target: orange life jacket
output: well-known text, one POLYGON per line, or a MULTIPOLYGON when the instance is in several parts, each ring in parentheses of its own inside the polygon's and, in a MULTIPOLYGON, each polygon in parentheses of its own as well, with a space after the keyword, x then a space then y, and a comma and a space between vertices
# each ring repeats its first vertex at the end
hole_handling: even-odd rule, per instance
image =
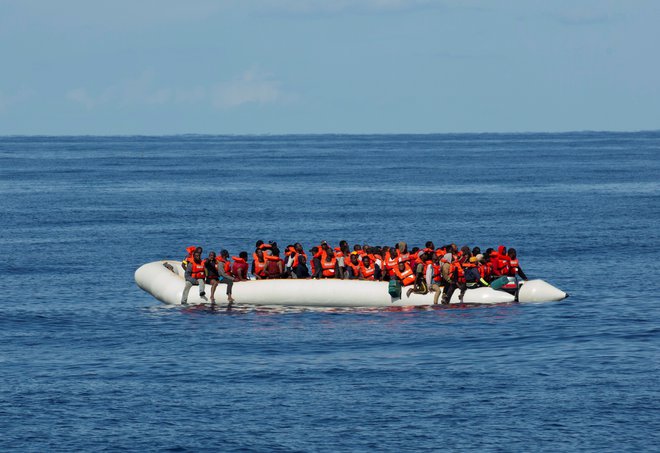
POLYGON ((454 279, 459 283, 465 283, 464 272, 462 265, 459 260, 454 260, 450 265, 450 277, 454 279))
POLYGON ((217 262, 219 266, 221 262, 222 263, 223 269, 226 274, 231 275, 231 265, 230 261, 225 259, 226 258, 218 257, 217 256, 216 261, 217 262))
POLYGON ((349 260, 346 264, 352 271, 353 272, 352 276, 356 278, 360 275, 360 268, 361 264, 360 263, 356 264, 354 264, 349 260))
POLYGON ((441 269, 442 267, 442 263, 437 263, 439 264, 432 264, 433 270, 433 281, 436 282, 440 282, 442 279, 441 269))
POLYGON ((415 276, 412 270, 407 263, 403 272, 399 270, 398 265, 395 269, 395 274, 401 281, 403 286, 407 286, 413 284, 415 280, 415 276))
POLYGON ((360 265, 360 275, 366 280, 374 280, 375 278, 375 264, 372 262, 370 267, 366 267, 362 262, 360 265))
POLYGON ((266 263, 266 261, 259 261, 258 258, 253 261, 254 267, 254 274, 258 276, 264 276, 264 272, 266 263))
POLYGON ((322 274, 325 277, 334 277, 335 275, 335 271, 337 259, 334 257, 329 261, 325 260, 321 261, 322 269, 323 269, 322 274))
POLYGON ((296 268, 299 264, 299 259, 301 255, 305 257, 305 262, 307 262, 307 255, 304 253, 299 253, 297 251, 293 259, 292 266, 294 268, 296 268))
POLYGON ((202 260, 200 264, 196 263, 194 260, 189 264, 192 266, 191 270, 193 279, 204 279, 206 275, 205 270, 205 264, 206 260, 202 260))

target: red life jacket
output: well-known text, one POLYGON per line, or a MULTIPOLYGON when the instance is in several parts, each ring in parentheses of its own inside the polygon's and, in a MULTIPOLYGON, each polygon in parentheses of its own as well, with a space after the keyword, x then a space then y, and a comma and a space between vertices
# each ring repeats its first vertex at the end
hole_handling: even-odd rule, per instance
POLYGON ((232 266, 232 274, 238 279, 240 269, 243 270, 243 274, 246 279, 249 267, 247 262, 242 257, 232 256, 233 261, 232 266))
POLYGON ((328 262, 325 258, 322 262, 321 260, 322 270, 323 268, 322 275, 325 277, 334 277, 335 275, 335 271, 337 259, 334 257, 329 261, 328 262))
POLYGON ((360 275, 366 280, 374 280, 375 278, 375 266, 373 262, 372 263, 370 267, 366 267, 362 262, 360 265, 360 275))
POLYGON ((278 258, 279 259, 273 259, 267 260, 265 268, 265 273, 270 277, 279 277, 281 274, 279 266, 279 262, 280 263, 284 262, 282 260, 278 258))
POLYGON ((507 271, 507 275, 515 277, 518 272, 518 269, 519 263, 517 259, 510 259, 508 264, 507 271))
POLYGON ((401 281, 403 286, 407 286, 413 284, 415 280, 415 276, 410 266, 406 263, 404 271, 400 271, 397 265, 395 269, 395 274, 401 281))
POLYGON ((189 264, 192 266, 191 270, 193 279, 204 279, 206 275, 205 270, 205 264, 206 260, 202 260, 200 264, 196 263, 194 260, 189 264))

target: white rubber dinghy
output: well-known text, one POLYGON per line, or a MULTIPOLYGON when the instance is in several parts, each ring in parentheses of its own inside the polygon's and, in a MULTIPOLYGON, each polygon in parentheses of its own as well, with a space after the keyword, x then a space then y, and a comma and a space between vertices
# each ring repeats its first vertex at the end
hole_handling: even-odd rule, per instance
MULTIPOLYGON (((433 304, 434 293, 405 295, 409 287, 403 288, 401 298, 393 298, 388 292, 388 283, 354 280, 323 279, 319 280, 303 279, 275 279, 271 280, 254 280, 234 283, 233 294, 236 304, 247 305, 330 307, 380 307, 403 306, 428 306, 433 304)), ((135 273, 135 279, 138 286, 162 302, 171 305, 179 305, 185 284, 183 272, 179 261, 158 261, 142 265, 135 273), (172 266, 172 271, 166 265, 172 266)), ((488 287, 466 290, 463 304, 502 304, 514 302, 516 297, 506 292, 494 290, 488 287)), ((567 295, 556 288, 541 280, 525 282, 526 292, 530 294, 533 302, 543 299, 545 292, 556 297, 545 301, 563 299, 567 295)), ((189 291, 188 304, 208 303, 209 300, 200 298, 198 287, 194 287, 189 291)), ((216 300, 219 304, 226 300, 224 285, 219 285, 216 291, 216 300)), ((451 304, 460 304, 458 289, 452 297, 451 304)), ((207 284, 206 299, 210 294, 210 286, 207 284)))

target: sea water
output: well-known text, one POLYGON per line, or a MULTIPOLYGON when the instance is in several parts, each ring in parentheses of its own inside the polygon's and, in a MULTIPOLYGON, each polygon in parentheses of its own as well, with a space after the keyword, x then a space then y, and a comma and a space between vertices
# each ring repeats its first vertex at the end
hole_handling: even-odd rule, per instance
POLYGON ((660 440, 660 132, 540 134, 96 137, 0 137, 0 374, 0 451, 406 451, 481 450, 492 451, 657 450, 660 440), (563 302, 445 310, 203 310, 166 307, 136 287, 132 273, 143 263, 166 258, 182 259, 189 244, 209 250, 252 251, 257 239, 275 240, 283 246, 300 240, 307 249, 323 240, 383 245, 405 240, 412 246, 426 242, 515 247, 527 276, 544 279, 572 295, 563 302))

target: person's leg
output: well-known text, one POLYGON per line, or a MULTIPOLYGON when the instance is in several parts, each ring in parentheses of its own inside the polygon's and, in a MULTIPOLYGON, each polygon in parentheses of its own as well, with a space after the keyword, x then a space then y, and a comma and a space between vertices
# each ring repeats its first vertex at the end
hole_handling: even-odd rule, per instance
POLYGON ((199 287, 199 294, 201 298, 204 298, 205 294, 205 286, 204 279, 199 279, 197 280, 199 287))
POLYGON ((459 299, 462 304, 463 300, 467 288, 466 284, 459 284, 461 283, 457 284, 457 285, 460 290, 459 299))
POLYGON ((434 305, 436 305, 438 304, 438 300, 440 297, 442 293, 443 289, 441 286, 435 283, 430 286, 435 293, 434 296, 434 305))
POLYGON ((212 287, 211 288, 211 297, 210 299, 213 304, 215 302, 215 298, 214 297, 216 289, 218 285, 218 280, 214 279, 212 279, 210 283, 211 283, 212 287))
POLYGON ((315 272, 313 276, 311 277, 316 278, 320 278, 322 270, 321 262, 319 258, 315 258, 313 259, 315 266, 315 272))
POLYGON ((193 285, 191 282, 186 280, 184 290, 182 294, 181 302, 179 302, 183 305, 187 304, 187 300, 188 296, 190 290, 193 285))

